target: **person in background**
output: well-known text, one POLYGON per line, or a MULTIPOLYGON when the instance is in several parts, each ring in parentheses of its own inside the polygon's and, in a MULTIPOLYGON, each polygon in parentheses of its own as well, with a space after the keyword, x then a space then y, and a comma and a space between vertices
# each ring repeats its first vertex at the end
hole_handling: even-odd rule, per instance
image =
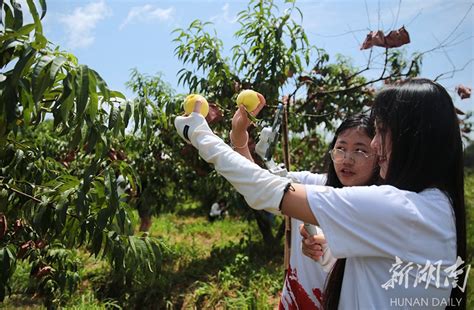
POLYGON ((219 201, 212 204, 211 207, 208 218, 210 222, 212 222, 217 219, 223 219, 227 214, 226 208, 227 209, 225 200, 221 199, 219 201))

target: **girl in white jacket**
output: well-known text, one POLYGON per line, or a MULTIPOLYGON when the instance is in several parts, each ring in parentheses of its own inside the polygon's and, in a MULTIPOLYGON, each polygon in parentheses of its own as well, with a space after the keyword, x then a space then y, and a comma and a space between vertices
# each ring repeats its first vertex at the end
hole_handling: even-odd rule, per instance
MULTIPOLYGON (((329 146, 325 166, 326 173, 322 174, 311 173, 307 171, 299 172, 289 172, 289 177, 301 184, 324 185, 340 188, 344 186, 357 186, 373 184, 378 177, 377 160, 375 152, 371 149, 370 144, 375 132, 373 124, 366 115, 355 115, 345 119, 336 130, 335 135, 329 146)), ((279 305, 279 309, 301 309, 316 310, 322 308, 323 292, 328 276, 328 272, 331 271, 331 281, 328 285, 334 286, 339 274, 343 273, 345 268, 345 259, 338 260, 327 258, 327 266, 323 266, 317 261, 304 255, 299 247, 302 241, 300 233, 300 227, 304 222, 295 218, 291 218, 291 247, 288 270, 287 270, 279 305)), ((253 161, 248 145, 247 130, 251 123, 248 118, 245 109, 241 106, 234 115, 232 122, 231 141, 235 151, 241 154, 249 160, 253 161)), ((252 114, 256 115, 266 102, 263 96, 259 95, 261 104, 252 114)), ((319 254, 321 247, 316 244, 309 248, 319 254)), ((319 234, 323 232, 317 228, 319 234)))

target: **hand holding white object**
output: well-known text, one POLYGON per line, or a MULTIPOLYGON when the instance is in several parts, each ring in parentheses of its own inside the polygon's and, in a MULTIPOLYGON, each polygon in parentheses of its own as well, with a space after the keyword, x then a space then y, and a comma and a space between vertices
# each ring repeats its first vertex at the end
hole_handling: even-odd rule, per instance
POLYGON ((302 224, 300 227, 300 233, 303 237, 301 245, 301 249, 304 254, 314 260, 318 261, 326 272, 329 272, 332 268, 337 259, 333 256, 327 244, 324 234, 320 233, 316 234, 309 233, 305 226, 302 224))

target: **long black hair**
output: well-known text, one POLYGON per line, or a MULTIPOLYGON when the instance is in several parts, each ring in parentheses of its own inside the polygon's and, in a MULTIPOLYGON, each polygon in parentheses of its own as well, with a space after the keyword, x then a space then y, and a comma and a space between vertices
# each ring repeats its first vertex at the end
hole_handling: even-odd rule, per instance
MULTIPOLYGON (((342 258, 337 260, 332 269, 326 281, 323 298, 324 309, 337 309, 340 297, 344 273, 345 269, 346 259, 342 258)), ((329 150, 333 149, 340 134, 349 129, 356 128, 362 129, 369 138, 373 138, 375 133, 373 123, 368 116, 362 114, 358 114, 346 118, 336 130, 334 137, 329 146, 329 150)), ((334 165, 328 153, 326 154, 325 166, 327 173, 327 180, 326 185, 331 187, 340 188, 344 186, 337 176, 334 165)), ((368 184, 359 184, 362 185, 374 184, 378 178, 378 169, 374 169, 373 178, 369 180, 368 184)))
MULTIPOLYGON (((400 189, 418 192, 428 188, 437 188, 444 192, 449 198, 455 214, 457 239, 457 255, 466 262, 466 220, 464 198, 464 180, 462 142, 459 123, 451 97, 442 86, 430 80, 417 78, 407 80, 397 85, 381 90, 376 97, 371 116, 377 122, 377 130, 381 129, 382 137, 389 132, 391 137, 391 154, 389 158, 387 174, 384 183, 395 186, 400 189)), ((466 294, 455 288, 451 293, 451 298, 462 298, 462 309, 466 307, 466 294)))

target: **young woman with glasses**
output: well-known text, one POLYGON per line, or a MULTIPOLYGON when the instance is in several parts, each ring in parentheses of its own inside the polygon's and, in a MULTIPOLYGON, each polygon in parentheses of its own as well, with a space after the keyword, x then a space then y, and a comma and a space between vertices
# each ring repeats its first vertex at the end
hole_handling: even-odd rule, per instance
POLYGON ((383 186, 356 186, 337 188, 327 186, 298 184, 287 178, 276 176, 252 163, 233 150, 211 131, 203 117, 198 113, 176 118, 175 125, 181 137, 185 138, 184 132, 203 159, 207 161, 241 193, 251 207, 284 214, 321 227, 333 255, 337 258, 347 258, 340 293, 337 299, 325 304, 325 309, 390 309, 395 308, 443 309, 447 307, 465 309, 466 296, 462 263, 466 261, 466 242, 462 143, 458 120, 452 100, 447 92, 441 85, 426 79, 410 79, 396 85, 386 87, 377 94, 371 113, 377 131, 370 145, 377 155, 383 186))
MULTIPOLYGON (((325 164, 325 174, 316 174, 308 172, 290 172, 289 177, 301 184, 325 185, 337 188, 345 186, 353 186, 373 184, 378 175, 377 156, 370 146, 370 142, 374 136, 374 128, 368 117, 363 115, 357 115, 346 118, 337 129, 334 137, 329 146, 325 164)), ((291 217, 291 240, 292 248, 290 253, 289 266, 286 275, 278 309, 319 309, 322 305, 324 286, 328 278, 328 267, 330 271, 334 260, 329 261, 327 268, 323 268, 320 263, 304 255, 299 248, 302 238, 298 230, 304 222, 291 217)), ((251 124, 244 109, 240 107, 234 115, 232 122, 231 141, 236 151, 253 162, 247 141, 247 129, 251 124)), ((345 259, 337 260, 330 275, 340 274, 344 271, 345 259)), ((319 245, 307 246, 308 251, 318 252, 319 245)), ((260 97, 263 104, 258 108, 263 108, 264 98, 260 97)), ((329 286, 333 282, 338 280, 329 280, 329 286)), ((334 275, 328 279, 336 279, 334 275)), ((321 230, 317 228, 319 234, 321 230)))

